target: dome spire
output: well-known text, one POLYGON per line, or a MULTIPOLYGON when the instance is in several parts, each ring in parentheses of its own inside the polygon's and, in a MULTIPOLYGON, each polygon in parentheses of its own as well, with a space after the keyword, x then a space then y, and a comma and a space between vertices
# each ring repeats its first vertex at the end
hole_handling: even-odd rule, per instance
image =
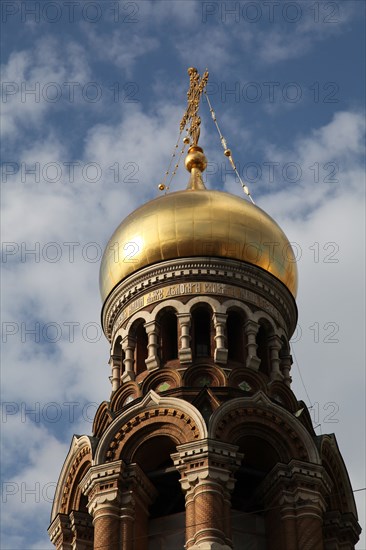
POLYGON ((190 78, 190 82, 189 89, 187 93, 187 108, 182 118, 180 125, 180 131, 182 132, 189 122, 190 124, 187 132, 190 137, 191 146, 188 151, 185 161, 185 165, 191 176, 186 189, 196 190, 199 189, 205 189, 201 173, 206 169, 207 161, 202 148, 198 146, 200 134, 200 129, 201 119, 198 115, 199 104, 200 100, 208 81, 209 74, 207 68, 201 79, 199 74, 196 68, 190 67, 187 72, 190 78))
POLYGON ((202 177, 202 173, 207 166, 207 160, 205 156, 202 148, 197 145, 194 145, 189 148, 185 161, 186 168, 191 174, 187 187, 187 189, 196 190, 201 189, 206 189, 202 177))
POLYGON ((201 172, 207 167, 207 161, 202 149, 198 145, 200 134, 201 119, 198 114, 200 100, 208 81, 209 74, 207 68, 201 78, 196 68, 190 67, 187 71, 190 78, 189 88, 187 94, 187 107, 180 123, 180 131, 178 139, 167 170, 163 180, 158 186, 159 190, 167 192, 169 190, 172 179, 175 176, 178 166, 186 145, 190 144, 190 146, 185 164, 188 171, 192 173, 187 188, 190 189, 205 189, 202 179, 201 172), (168 183, 166 183, 173 160, 176 159, 177 150, 182 133, 186 128, 187 134, 183 140, 183 147, 176 162, 168 183))
POLYGON ((180 125, 180 130, 183 131, 189 121, 190 123, 188 132, 192 146, 197 146, 199 140, 201 119, 198 115, 199 103, 203 92, 207 84, 209 75, 207 68, 205 71, 201 79, 199 74, 196 68, 190 67, 187 72, 190 78, 190 83, 187 95, 187 108, 182 118, 180 125))

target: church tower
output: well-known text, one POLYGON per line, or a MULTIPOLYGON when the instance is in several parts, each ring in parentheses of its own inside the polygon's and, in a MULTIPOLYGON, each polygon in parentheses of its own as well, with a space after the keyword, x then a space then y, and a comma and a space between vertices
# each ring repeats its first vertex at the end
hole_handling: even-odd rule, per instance
POLYGON ((92 436, 74 436, 59 478, 48 533, 57 550, 316 550, 353 550, 360 532, 354 499, 347 471, 333 434, 316 436, 307 407, 291 390, 291 358, 289 342, 297 323, 297 267, 292 248, 284 232, 270 216, 249 201, 230 194, 205 188, 201 175, 207 163, 203 150, 198 145, 200 120, 196 111, 207 77, 200 79, 196 69, 190 69, 191 84, 181 130, 189 123, 189 148, 185 163, 190 175, 187 189, 166 194, 141 206, 122 221, 107 244, 101 264, 102 328, 110 343, 111 396, 100 405, 94 420, 92 436))

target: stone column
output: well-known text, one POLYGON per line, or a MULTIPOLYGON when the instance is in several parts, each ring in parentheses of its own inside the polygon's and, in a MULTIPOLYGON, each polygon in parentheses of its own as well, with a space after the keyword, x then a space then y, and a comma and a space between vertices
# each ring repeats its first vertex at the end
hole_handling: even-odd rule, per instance
POLYGON ((158 357, 158 326, 155 320, 144 324, 148 338, 148 356, 145 362, 148 370, 154 370, 160 367, 160 361, 158 357))
POLYGON ((177 447, 178 452, 171 455, 175 465, 181 474, 181 484, 186 496, 186 548, 192 550, 232 550, 230 519, 231 511, 230 496, 235 484, 233 473, 239 466, 243 455, 237 453, 238 447, 219 441, 207 439, 184 444, 177 447))
POLYGON ((94 549, 99 550, 105 548, 109 550, 119 550, 120 546, 120 488, 122 481, 122 476, 125 466, 122 460, 112 462, 91 467, 81 481, 80 486, 82 491, 88 498, 88 510, 93 518, 94 532, 94 549))
POLYGON ((289 353, 288 355, 280 355, 280 368, 282 372, 283 376, 283 380, 285 384, 289 387, 291 387, 292 377, 291 379, 290 373, 292 362, 292 357, 289 353))
POLYGON ((291 460, 289 464, 277 464, 273 470, 269 473, 258 490, 258 495, 263 502, 263 506, 268 510, 266 519, 268 540, 270 541, 269 550, 324 550, 323 539, 323 515, 326 507, 325 498, 331 488, 331 481, 321 465, 295 460, 291 460))
POLYGON ((191 326, 191 314, 179 314, 177 315, 179 322, 181 331, 180 340, 180 348, 178 352, 179 359, 181 364, 186 364, 192 362, 192 355, 190 330, 191 326))
POLYGON ((134 366, 134 351, 136 344, 136 340, 128 335, 123 338, 122 344, 122 348, 124 352, 125 356, 124 361, 125 366, 125 370, 121 377, 121 382, 127 382, 135 379, 134 366))
POLYGON ((215 344, 214 359, 216 363, 226 365, 228 356, 228 350, 225 343, 225 331, 227 316, 228 315, 214 312, 213 317, 214 326, 216 331, 215 340, 215 344))
POLYGON ((120 539, 121 549, 126 550, 133 550, 134 546, 134 523, 135 519, 134 504, 133 494, 132 491, 125 489, 121 496, 121 507, 120 514, 121 512, 120 535, 120 539))
POLYGON ((73 510, 69 514, 71 529, 73 533, 72 550, 93 550, 93 532, 92 519, 90 515, 86 512, 82 512, 73 510))
POLYGON ((57 550, 73 550, 72 545, 72 537, 73 537, 71 529, 70 520, 67 514, 58 514, 48 529, 48 533, 51 541, 55 546, 57 550))
POLYGON ((110 357, 109 363, 111 367, 111 373, 112 371, 111 380, 112 388, 112 392, 116 391, 120 386, 121 385, 122 363, 122 356, 117 356, 119 355, 112 354, 110 357))
POLYGON ((270 376, 271 380, 283 380, 283 376, 280 370, 280 360, 279 353, 282 346, 282 342, 280 337, 276 335, 272 335, 268 340, 268 344, 270 352, 270 376))
POLYGON ((358 541, 361 530, 356 518, 352 513, 346 513, 342 514, 338 511, 327 511, 324 518, 325 529, 324 527, 324 550, 353 550, 358 541))
POLYGON ((123 487, 121 513, 121 549, 126 550, 148 550, 148 529, 149 507, 158 495, 155 488, 148 478, 137 464, 133 463, 127 466, 123 476, 123 487))
POLYGON ((256 371, 258 371, 260 363, 260 360, 257 355, 257 347, 256 338, 259 328, 259 324, 251 320, 249 320, 245 323, 244 328, 247 340, 247 355, 246 366, 256 371))

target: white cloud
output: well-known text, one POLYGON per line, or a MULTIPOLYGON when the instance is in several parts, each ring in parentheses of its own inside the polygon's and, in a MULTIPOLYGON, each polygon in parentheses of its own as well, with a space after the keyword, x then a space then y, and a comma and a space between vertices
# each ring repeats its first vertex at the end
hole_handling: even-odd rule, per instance
MULTIPOLYGON (((333 158, 341 168, 338 184, 311 181, 310 175, 294 189, 277 191, 274 186, 272 192, 260 198, 260 205, 278 221, 294 245, 299 257, 299 294, 297 300, 301 333, 297 332, 296 342, 292 346, 314 408, 312 414, 316 424, 321 424, 316 433, 335 432, 353 484, 353 489, 357 489, 365 486, 365 362, 363 343, 365 331, 364 302, 364 259, 365 243, 364 172, 362 166, 362 147, 364 126, 362 114, 350 112, 336 113, 330 123, 316 130, 309 136, 296 140, 292 151, 277 151, 277 155, 270 157, 282 161, 288 158, 297 158, 302 165, 309 166, 316 161, 323 162, 333 158)), ((309 404, 295 364, 293 368, 294 390, 297 397, 302 397, 309 404)), ((365 506, 364 497, 361 492, 357 496, 360 522, 365 516, 365 506)), ((365 540, 364 533, 357 548, 364 548, 365 540)))
MULTIPOLYGON (((31 421, 29 416, 26 420, 19 415, 9 415, 3 422, 3 451, 2 455, 3 465, 2 490, 2 523, 5 529, 2 539, 2 550, 13 550, 17 548, 24 548, 29 535, 29 527, 31 523, 40 532, 45 531, 57 479, 69 446, 57 440, 52 433, 40 425, 31 421)), ((40 543, 37 550, 53 547, 48 541, 46 533, 40 543)))
POLYGON ((2 112, 2 136, 12 139, 25 136, 22 132, 26 129, 37 129, 50 109, 61 108, 63 98, 67 101, 72 91, 71 83, 83 84, 90 81, 90 72, 83 47, 74 41, 70 41, 64 44, 55 37, 45 36, 36 41, 32 49, 12 52, 7 63, 2 66, 3 93, 2 112))
POLYGON ((125 26, 110 33, 101 34, 89 26, 84 25, 83 29, 89 42, 90 48, 95 52, 98 59, 110 62, 120 69, 124 70, 129 79, 133 76, 133 70, 134 65, 138 59, 150 53, 159 47, 159 42, 156 37, 151 37, 146 34, 132 31, 137 31, 136 25, 139 23, 131 23, 131 27, 125 26))
POLYGON ((257 49, 258 57, 267 64, 271 64, 299 58, 310 52, 318 43, 324 41, 331 36, 340 34, 348 30, 349 23, 357 12, 357 5, 353 1, 345 3, 321 3, 311 4, 307 2, 301 2, 277 4, 270 19, 271 29, 257 32, 253 46, 257 49), (291 23, 286 25, 286 30, 283 23, 291 23))

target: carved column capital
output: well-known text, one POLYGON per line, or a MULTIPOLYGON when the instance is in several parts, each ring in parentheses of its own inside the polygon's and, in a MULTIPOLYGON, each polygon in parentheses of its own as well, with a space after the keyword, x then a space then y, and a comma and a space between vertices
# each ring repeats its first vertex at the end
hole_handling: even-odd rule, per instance
POLYGON ((123 473, 123 484, 125 489, 123 494, 125 499, 128 492, 132 491, 135 496, 138 495, 146 508, 146 512, 149 505, 154 501, 157 496, 157 491, 152 483, 137 463, 132 463, 127 465, 123 473))
POLYGON ((188 443, 177 447, 178 452, 171 455, 175 465, 181 475, 181 484, 186 497, 186 548, 193 550, 215 549, 220 550, 231 550, 230 501, 230 494, 235 484, 234 471, 239 467, 243 455, 237 452, 238 447, 217 440, 205 439, 188 443))
POLYGON ((283 343, 280 337, 276 334, 268 337, 268 345, 270 352, 270 361, 271 365, 270 376, 271 380, 283 380, 283 375, 280 370, 280 360, 279 353, 281 349, 283 343))
POLYGON ((144 324, 148 338, 148 356, 145 362, 148 370, 154 370, 160 367, 160 361, 158 357, 158 344, 159 326, 157 322, 154 320, 144 324))
POLYGON ((288 354, 282 356, 280 352, 280 368, 282 372, 284 379, 284 383, 289 387, 291 387, 292 377, 290 376, 291 366, 293 362, 292 355, 288 354))
POLYGON ((96 511, 105 508, 109 508, 119 505, 120 489, 120 484, 125 467, 124 461, 121 460, 99 465, 90 467, 88 471, 81 481, 79 485, 84 495, 88 496, 88 512, 94 517, 96 511))
POLYGON ((206 439, 188 443, 177 447, 178 452, 171 455, 177 470, 182 474, 181 482, 183 490, 187 491, 194 487, 197 483, 208 479, 217 480, 230 490, 234 487, 234 479, 232 475, 240 465, 243 455, 237 452, 239 447, 216 440, 206 439))
MULTIPOLYGON (((111 367, 111 370, 112 374, 110 378, 112 386, 112 390, 113 392, 117 390, 120 386, 121 381, 122 359, 122 355, 112 354, 110 356, 109 363, 111 367)), ((122 346, 121 348, 121 353, 122 351, 122 346)))
POLYGON ((68 550, 72 550, 72 534, 70 520, 68 515, 59 513, 48 528, 48 532, 51 542, 55 545, 56 549, 68 550))
POLYGON ((124 352, 125 356, 124 362, 125 366, 125 371, 121 377, 122 382, 127 382, 135 379, 134 366, 134 352, 136 344, 136 339, 129 335, 126 335, 122 340, 122 348, 124 352))
POLYGON ((266 504, 266 506, 279 506, 291 504, 300 510, 304 508, 304 503, 317 510, 317 515, 323 513, 325 509, 325 496, 330 493, 332 482, 321 465, 295 460, 291 460, 287 465, 281 464, 277 464, 273 470, 269 473, 262 483, 259 491, 261 498, 266 504))
POLYGON ((225 343, 225 330, 227 318, 227 314, 213 312, 213 321, 216 332, 215 337, 215 342, 216 344, 214 354, 214 358, 215 362, 219 364, 226 365, 228 356, 228 350, 225 343))
POLYGON ((73 541, 72 546, 73 550, 92 550, 93 546, 93 532, 92 519, 90 515, 86 512, 82 512, 74 510, 69 514, 71 528, 73 535, 73 541))
POLYGON ((260 363, 260 360, 257 355, 257 347, 256 338, 259 328, 259 324, 249 318, 244 325, 244 329, 247 340, 247 357, 246 366, 256 371, 258 371, 260 363))
POLYGON ((343 543, 342 549, 349 550, 353 550, 358 541, 361 530, 356 517, 351 513, 340 513, 340 511, 329 511, 325 513, 324 522, 324 529, 326 548, 330 550, 339 548, 339 543, 343 543))
POLYGON ((191 341, 190 331, 191 325, 191 313, 178 313, 177 316, 179 324, 181 330, 180 341, 180 348, 178 352, 179 359, 181 364, 187 364, 192 362, 192 351, 190 343, 191 341))

